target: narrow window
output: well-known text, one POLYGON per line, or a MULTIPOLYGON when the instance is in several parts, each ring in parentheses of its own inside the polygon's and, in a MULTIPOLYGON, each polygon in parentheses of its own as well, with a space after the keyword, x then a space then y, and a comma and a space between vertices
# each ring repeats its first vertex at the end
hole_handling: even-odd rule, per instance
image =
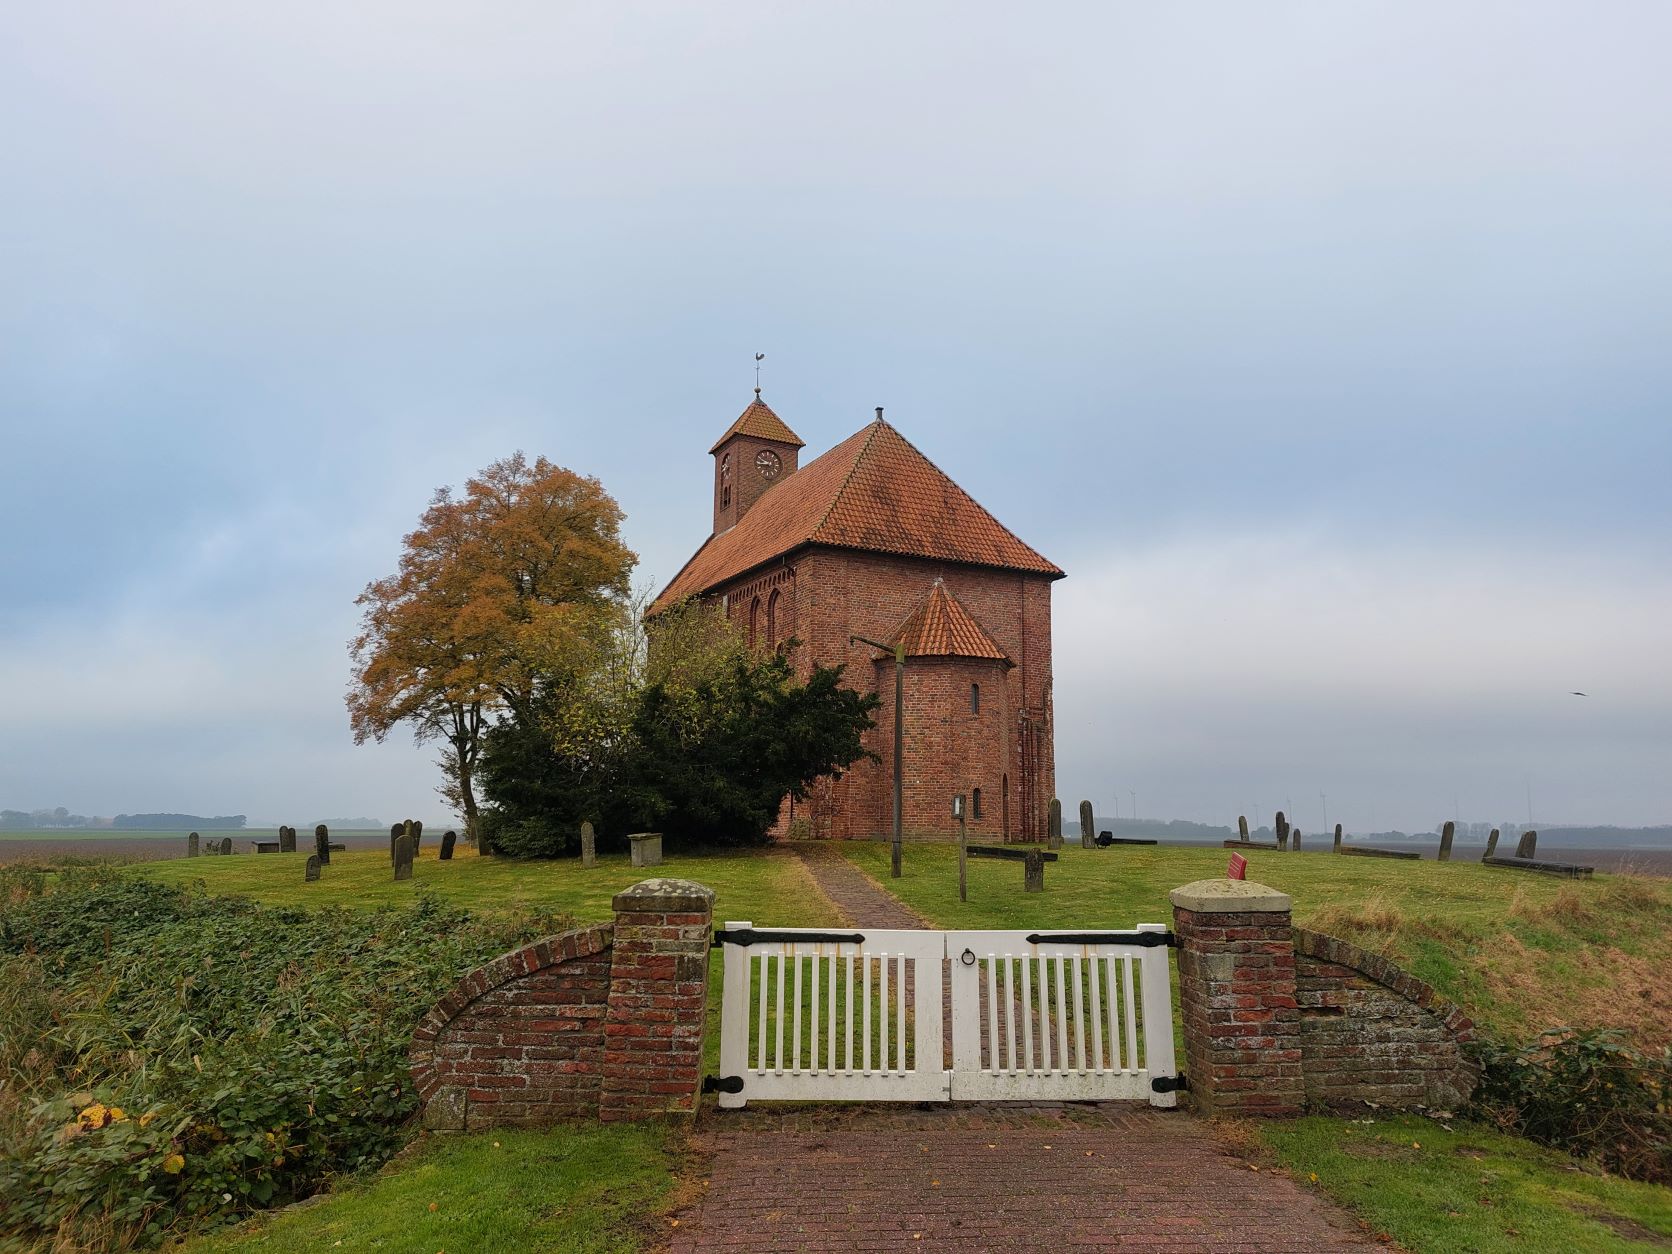
POLYGON ((757 596, 751 602, 749 613, 747 641, 750 648, 755 646, 757 639, 757 631, 760 612, 760 601, 757 596))
POLYGON ((768 645, 775 645, 778 639, 776 618, 780 596, 780 591, 775 588, 768 599, 766 614, 766 641, 768 645))
POLYGON ((980 710, 980 688, 978 683, 972 683, 970 687, 970 709, 972 714, 979 714, 980 710))
POLYGON ((981 789, 978 787, 973 789, 972 800, 972 817, 978 819, 982 818, 982 798, 981 789))

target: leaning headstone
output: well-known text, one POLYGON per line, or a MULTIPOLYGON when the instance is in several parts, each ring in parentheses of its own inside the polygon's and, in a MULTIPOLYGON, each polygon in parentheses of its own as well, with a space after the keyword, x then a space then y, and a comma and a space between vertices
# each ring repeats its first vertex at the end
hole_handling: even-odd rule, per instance
POLYGON ((188 857, 194 858, 200 856, 200 837, 198 832, 191 832, 188 836, 188 857))
POLYGON ((230 855, 232 851, 233 842, 231 837, 224 837, 220 843, 220 853, 223 855, 230 855))
POLYGON ((396 847, 399 840, 406 830, 403 823, 397 823, 391 826, 390 835, 390 852, 391 864, 394 864, 396 856, 396 847))
POLYGON ((1440 845, 1438 855, 1438 861, 1445 862, 1451 860, 1452 849, 1455 832, 1455 825, 1453 821, 1446 821, 1442 828, 1440 845))
POLYGON ((1239 815, 1238 820, 1238 837, 1241 842, 1245 843, 1249 841, 1249 829, 1247 817, 1243 815, 1239 815))
POLYGON ((307 859, 305 867, 305 882, 314 882, 320 880, 321 868, 321 857, 317 854, 311 854, 307 859))
POLYGON ((1533 859, 1536 855, 1536 840, 1537 834, 1535 830, 1529 830, 1522 834, 1517 845, 1516 858, 1533 859))
POLYGON ((1094 828, 1095 824, 1092 803, 1088 800, 1082 800, 1079 806, 1079 814, 1081 833, 1081 843, 1083 847, 1093 847, 1095 833, 1094 828))
POLYGON ((1027 851, 1024 860, 1024 892, 1035 893, 1044 892, 1044 880, 1045 860, 1042 851, 1035 849, 1027 851))
POLYGON ((1063 820, 1061 799, 1053 798, 1049 804, 1047 842, 1049 848, 1054 850, 1062 848, 1063 832, 1063 820))
POLYGON ((1496 854, 1497 845, 1500 838, 1500 830, 1495 828, 1490 831, 1483 860, 1493 858, 1496 854))
POLYGON ((662 833, 638 833, 629 835, 632 866, 636 868, 658 866, 662 864, 662 833))
POLYGON ((279 848, 281 853, 296 853, 296 829, 292 827, 281 827, 279 834, 279 848))
POLYGON ((394 866, 394 877, 396 881, 409 880, 412 876, 413 866, 414 842, 411 836, 403 834, 396 843, 394 866))
POLYGON ((595 829, 590 821, 583 821, 580 826, 581 856, 582 867, 589 868, 597 865, 595 829))
POLYGON ((316 851, 315 855, 321 865, 328 865, 330 861, 329 834, 326 825, 321 824, 315 828, 315 841, 316 851))
POLYGON ((1289 829, 1288 821, 1282 811, 1276 811, 1274 823, 1274 831, 1279 850, 1286 851, 1288 847, 1289 829))
POLYGON ((445 861, 452 860, 457 839, 457 832, 450 830, 443 835, 439 853, 439 859, 445 861))
POLYGON ((1333 836, 1333 852, 1340 853, 1342 849, 1343 834, 1343 825, 1339 823, 1335 825, 1333 836))

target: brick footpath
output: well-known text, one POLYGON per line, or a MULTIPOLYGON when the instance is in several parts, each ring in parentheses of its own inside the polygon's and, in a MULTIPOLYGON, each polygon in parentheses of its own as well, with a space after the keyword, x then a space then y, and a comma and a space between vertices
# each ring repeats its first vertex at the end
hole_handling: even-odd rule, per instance
POLYGON ((693 1140, 708 1164, 696 1203, 676 1216, 668 1254, 932 1250, 1016 1252, 1045 1250, 1222 1251, 1281 1254, 1375 1248, 1350 1218, 1284 1177, 1255 1171, 1229 1156, 1192 1116, 1127 1104, 1096 1105, 994 1104, 985 1106, 752 1108, 706 1113, 693 1140))
POLYGON ((847 924, 853 927, 887 929, 923 929, 928 927, 927 922, 899 900, 880 888, 827 842, 799 842, 792 847, 822 891, 837 907, 847 924))

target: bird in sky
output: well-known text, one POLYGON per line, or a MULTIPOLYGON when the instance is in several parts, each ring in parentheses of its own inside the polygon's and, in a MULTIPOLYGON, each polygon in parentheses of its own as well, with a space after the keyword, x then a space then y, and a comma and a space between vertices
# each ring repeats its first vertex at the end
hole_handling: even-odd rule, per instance
POLYGON ((1575 691, 1571 691, 1570 695, 1581 697, 1585 697, 1589 694, 1583 692, 1575 691))

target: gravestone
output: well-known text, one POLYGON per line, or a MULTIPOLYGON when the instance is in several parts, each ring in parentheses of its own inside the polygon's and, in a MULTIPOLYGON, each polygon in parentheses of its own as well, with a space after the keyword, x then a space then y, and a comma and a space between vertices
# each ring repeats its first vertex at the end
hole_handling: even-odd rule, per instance
POLYGON ((279 848, 281 853, 296 853, 296 829, 292 827, 281 827, 279 834, 279 848))
POLYGON ((198 832, 191 832, 188 836, 188 857, 194 858, 200 856, 200 837, 198 832))
POLYGON ((1035 893, 1044 892, 1044 881, 1045 859, 1041 850, 1028 850, 1024 860, 1024 892, 1035 893))
POLYGON ((1292 831, 1291 836, 1292 843, 1291 847, 1293 851, 1300 851, 1301 847, 1301 830, 1297 828, 1292 831))
POLYGON ((409 880, 412 876, 413 868, 414 842, 412 836, 403 834, 396 842, 394 869, 394 877, 396 881, 409 880))
POLYGON ((423 825, 421 821, 417 820, 412 820, 410 828, 410 833, 413 838, 414 855, 416 855, 421 846, 421 840, 423 829, 423 825))
POLYGON ((1088 800, 1083 800, 1079 806, 1079 815, 1081 831, 1081 843, 1083 847, 1092 848, 1095 835, 1094 826, 1094 817, 1092 803, 1088 800))
POLYGON ((401 823, 392 824, 390 832, 390 852, 391 864, 395 864, 397 844, 405 832, 405 825, 401 823))
POLYGON ((1343 834, 1343 825, 1339 823, 1335 825, 1333 836, 1333 852, 1340 853, 1342 848, 1343 834))
POLYGON ((457 838, 457 832, 450 830, 443 835, 438 859, 445 861, 452 859, 457 838))
POLYGON ((636 868, 658 866, 662 864, 662 833, 637 833, 629 836, 631 852, 631 864, 636 868))
POLYGON ((314 882, 320 880, 321 868, 321 857, 317 854, 311 854, 307 859, 305 867, 305 882, 314 882))
POLYGON ((1283 812, 1277 810, 1274 822, 1274 831, 1279 850, 1286 851, 1288 847, 1289 831, 1289 824, 1283 812))
POLYGON ((1250 838, 1248 821, 1245 815, 1239 815, 1238 820, 1238 837, 1240 841, 1244 843, 1248 842, 1250 838))
POLYGON ((316 827, 315 832, 316 857, 321 865, 328 865, 330 861, 329 834, 326 825, 321 824, 316 827))
POLYGON ((581 858, 582 867, 589 868, 597 865, 595 829, 590 821, 583 821, 580 826, 581 858))
POLYGON ((230 855, 232 851, 233 842, 231 837, 224 837, 220 843, 220 853, 223 855, 230 855))
POLYGON ((1048 821, 1047 844, 1052 849, 1060 849, 1062 845, 1063 833, 1063 822, 1061 799, 1053 798, 1050 803, 1048 814, 1048 821))
POLYGON ((1440 845, 1438 855, 1438 861, 1447 862, 1451 859, 1452 849, 1455 832, 1455 825, 1453 821, 1446 821, 1442 828, 1440 845))
POLYGON ((1496 854, 1497 845, 1500 838, 1500 830, 1495 828, 1490 831, 1486 848, 1486 852, 1483 856, 1483 860, 1493 858, 1496 854))
POLYGON ((1533 859, 1535 855, 1537 834, 1535 830, 1530 830, 1523 833, 1519 839, 1515 857, 1523 859, 1533 859))

